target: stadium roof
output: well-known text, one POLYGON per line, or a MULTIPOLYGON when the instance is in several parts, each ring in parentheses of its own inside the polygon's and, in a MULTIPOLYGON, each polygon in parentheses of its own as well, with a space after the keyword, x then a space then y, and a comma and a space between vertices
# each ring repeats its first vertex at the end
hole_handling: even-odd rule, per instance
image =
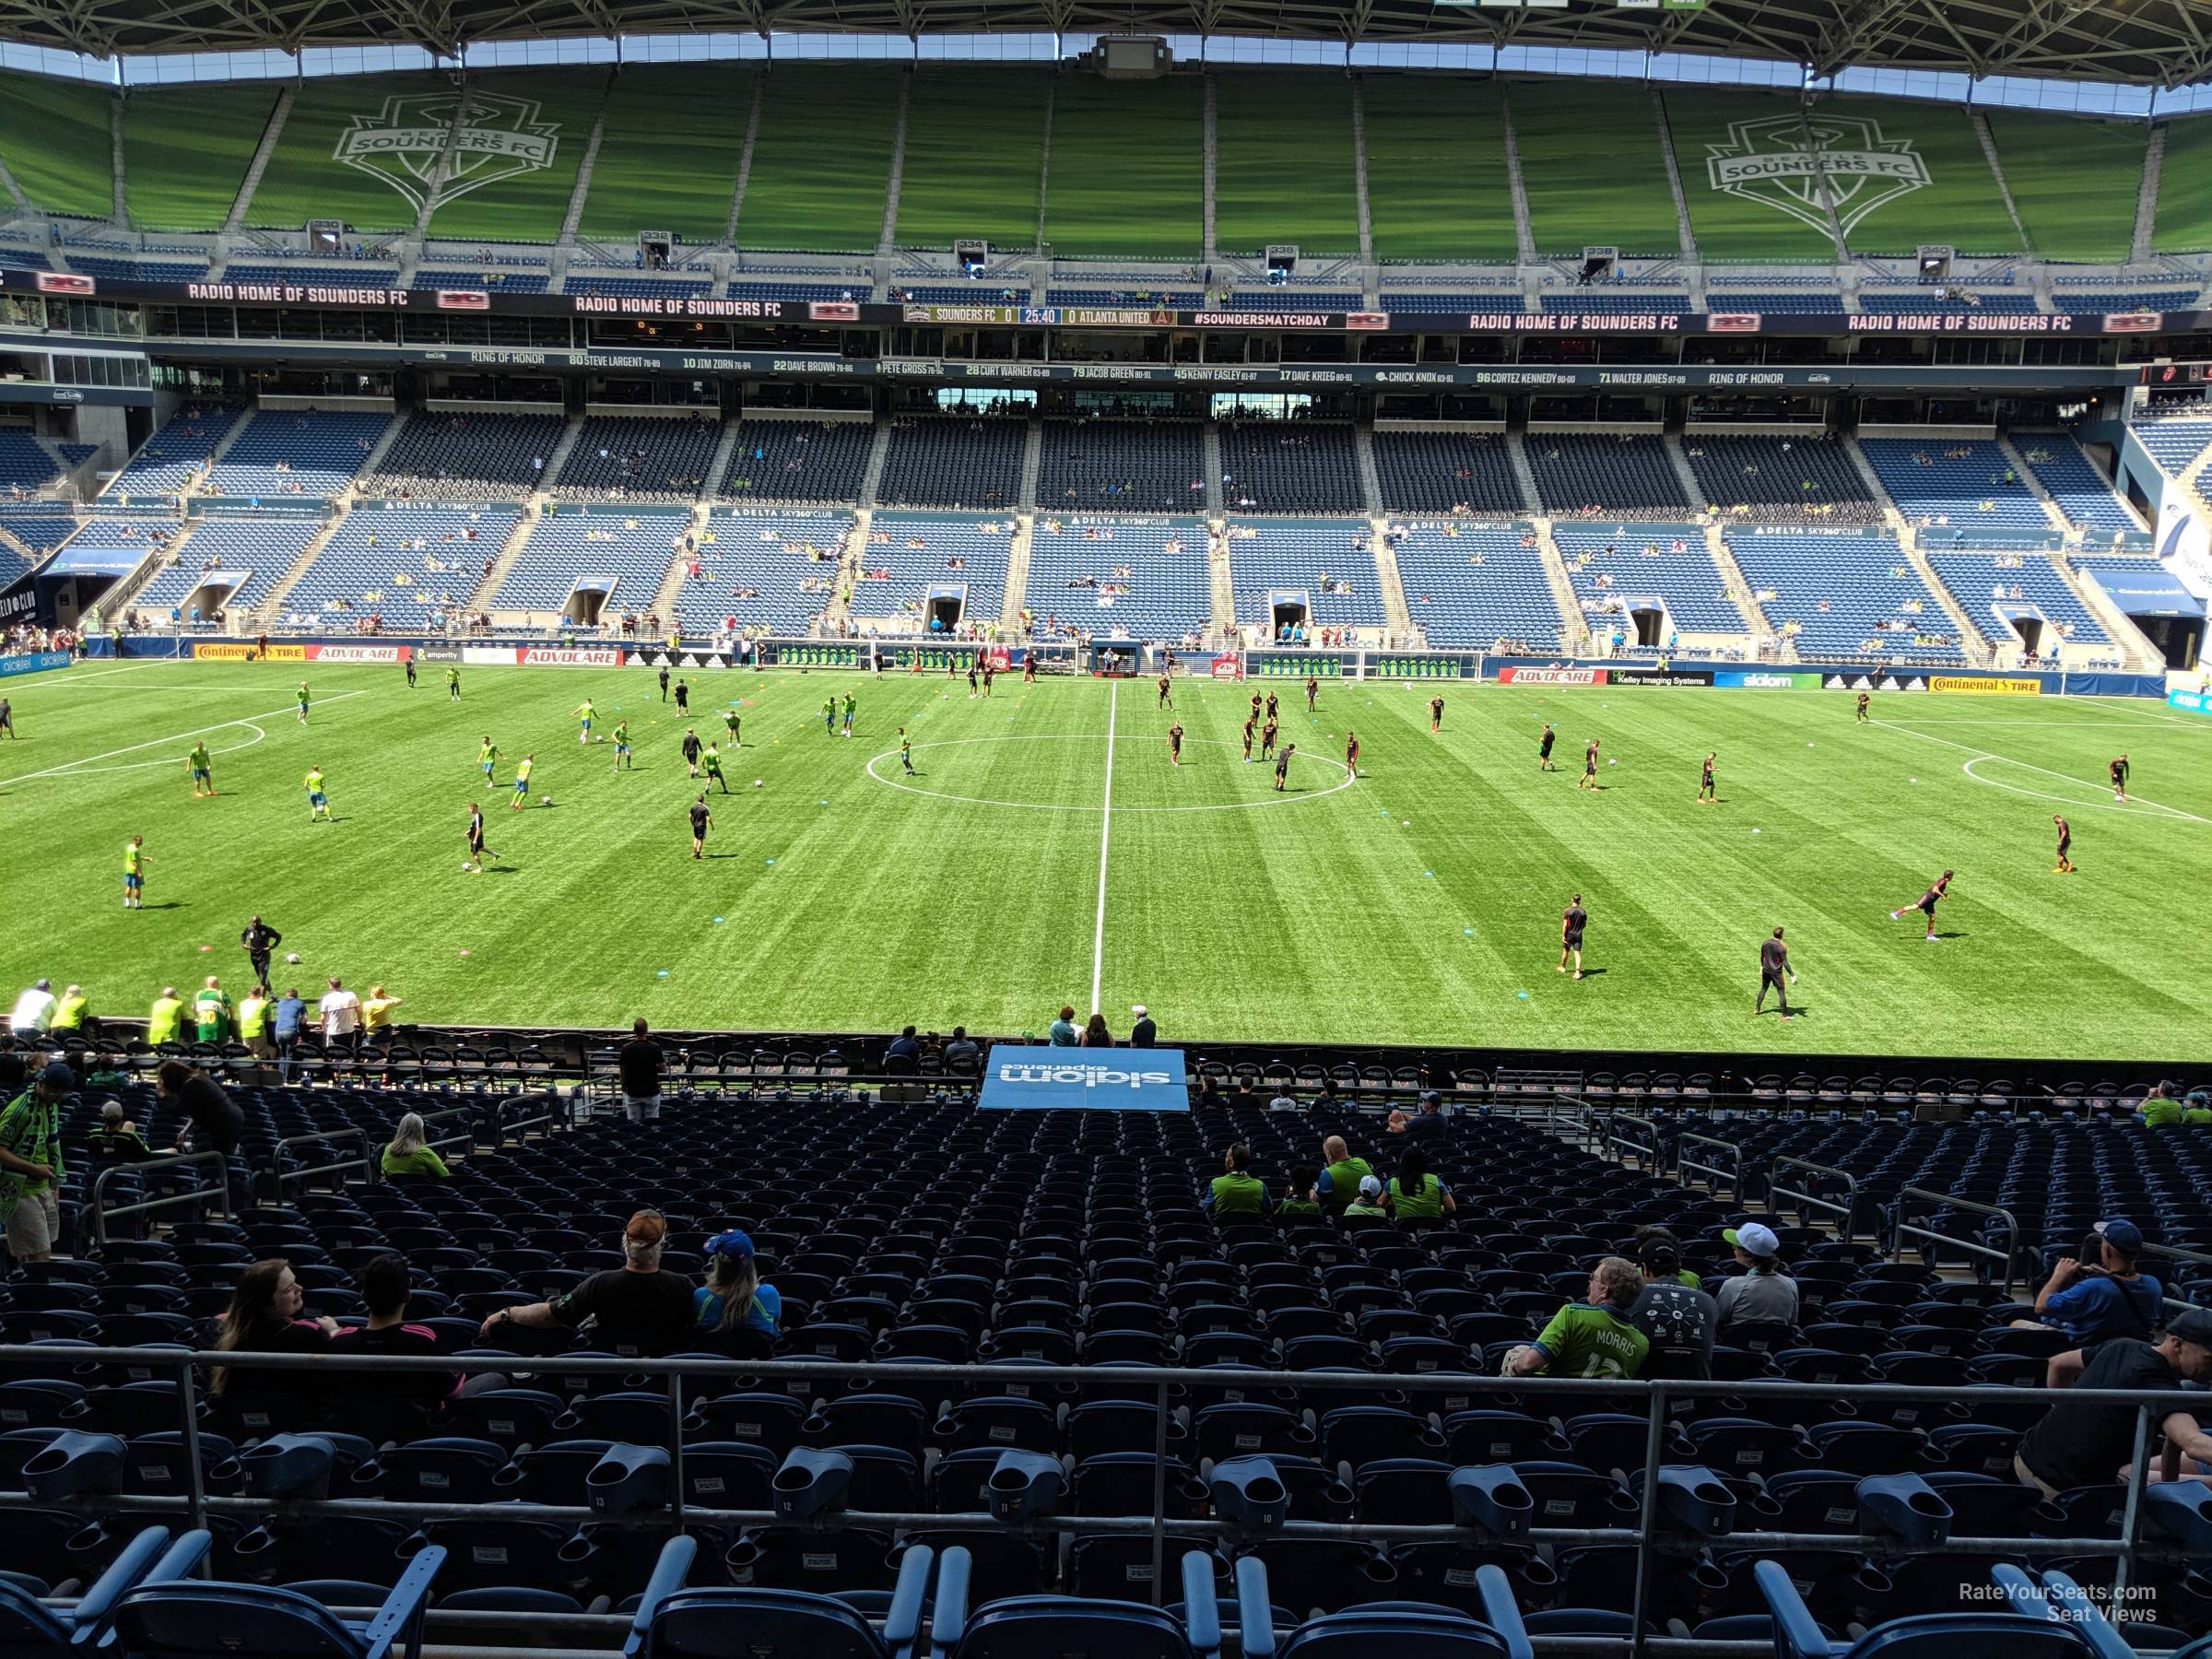
POLYGON ((1273 37, 1358 42, 1410 39, 1731 55, 1803 64, 1820 74, 1862 65, 2180 86, 2212 76, 2212 5, 2206 0, 1711 0, 1704 10, 1645 9, 1607 0, 1571 0, 1558 8, 1433 4, 1431 0, 0 0, 0 38, 96 54, 407 43, 449 54, 476 41, 695 32, 850 32, 904 36, 993 32, 1134 32, 1273 37))

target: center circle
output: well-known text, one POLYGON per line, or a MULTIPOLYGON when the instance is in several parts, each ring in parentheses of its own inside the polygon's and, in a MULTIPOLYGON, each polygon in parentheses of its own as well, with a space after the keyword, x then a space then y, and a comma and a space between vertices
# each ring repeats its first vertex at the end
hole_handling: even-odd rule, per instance
MULTIPOLYGON (((1327 797, 1349 787, 1356 780, 1351 769, 1342 761, 1300 753, 1293 757, 1293 767, 1309 759, 1328 771, 1343 774, 1324 788, 1310 792, 1277 794, 1271 790, 1257 800, 1189 805, 1112 805, 1115 814, 1216 812, 1289 806, 1327 797)), ((898 760, 899 749, 888 749, 868 759, 865 769, 872 781, 901 792, 966 805, 1053 812, 1097 814, 1107 809, 1103 800, 1073 803, 1013 801, 921 787, 897 775, 887 775, 877 770, 879 763, 898 760)), ((977 736, 912 744, 913 752, 999 743, 1044 742, 1100 744, 1105 736, 1096 734, 1034 734, 977 736)), ((1162 736, 1116 735, 1114 743, 1165 744, 1162 736)), ((1241 747, 1225 739, 1185 737, 1185 746, 1241 747)))

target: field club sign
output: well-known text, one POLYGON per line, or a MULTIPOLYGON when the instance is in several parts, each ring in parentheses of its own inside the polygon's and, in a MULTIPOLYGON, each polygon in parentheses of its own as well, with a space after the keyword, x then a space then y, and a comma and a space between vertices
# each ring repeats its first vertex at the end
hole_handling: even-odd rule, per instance
POLYGON ((1801 118, 1795 114, 1731 124, 1728 141, 1707 145, 1709 181, 1712 190, 1766 205, 1825 233, 1829 225, 1820 194, 1823 179, 1841 229, 1847 235, 1879 207, 1931 182, 1924 160, 1913 149, 1911 139, 1888 139, 1876 120, 1813 113, 1801 118))
POLYGON ((355 115, 352 127, 339 137, 333 158, 340 163, 381 178, 420 211, 451 135, 453 158, 440 194, 441 203, 551 165, 557 148, 559 124, 541 120, 536 100, 470 91, 394 95, 375 115, 355 115))

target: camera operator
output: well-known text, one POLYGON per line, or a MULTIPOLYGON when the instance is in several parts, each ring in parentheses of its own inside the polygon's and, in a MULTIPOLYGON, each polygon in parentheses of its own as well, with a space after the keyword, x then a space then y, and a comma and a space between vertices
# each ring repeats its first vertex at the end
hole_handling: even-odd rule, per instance
POLYGON ((2160 1325, 2162 1286, 2155 1277, 2137 1272, 2136 1263, 2144 1244, 2140 1228, 2123 1218, 2100 1221, 2085 1240, 2080 1257, 2061 1257, 2035 1300, 2036 1318, 2012 1321, 2015 1327, 2060 1331, 2077 1346, 2053 1357, 2047 1369, 2046 1385, 2053 1387, 2072 1386, 2086 1363, 2086 1351, 2113 1337, 2148 1340, 2160 1325))

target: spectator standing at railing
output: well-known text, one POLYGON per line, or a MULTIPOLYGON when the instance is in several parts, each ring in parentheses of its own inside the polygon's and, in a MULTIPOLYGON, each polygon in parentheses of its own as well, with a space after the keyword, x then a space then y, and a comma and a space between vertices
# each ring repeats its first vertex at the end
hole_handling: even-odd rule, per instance
POLYGON ((617 1064, 626 1116, 631 1124, 657 1121, 662 1101, 662 1075, 664 1057, 660 1046, 649 1038, 647 1021, 641 1016, 633 1020, 632 1038, 617 1052, 617 1064))
POLYGON ((281 1082, 288 1080, 306 1006, 294 986, 288 989, 273 1006, 271 1031, 281 1082))
POLYGON ((34 1081, 0 1111, 0 1220, 4 1220, 7 1253, 17 1265, 51 1261, 58 1242, 61 1224, 57 1190, 65 1177, 60 1135, 64 1105, 76 1090, 75 1076, 65 1065, 48 1064, 34 1081))
POLYGON ((360 1004, 364 1042, 373 1049, 388 1045, 393 1035, 392 1011, 404 1004, 404 998, 388 994, 384 984, 371 984, 370 994, 360 1004))

